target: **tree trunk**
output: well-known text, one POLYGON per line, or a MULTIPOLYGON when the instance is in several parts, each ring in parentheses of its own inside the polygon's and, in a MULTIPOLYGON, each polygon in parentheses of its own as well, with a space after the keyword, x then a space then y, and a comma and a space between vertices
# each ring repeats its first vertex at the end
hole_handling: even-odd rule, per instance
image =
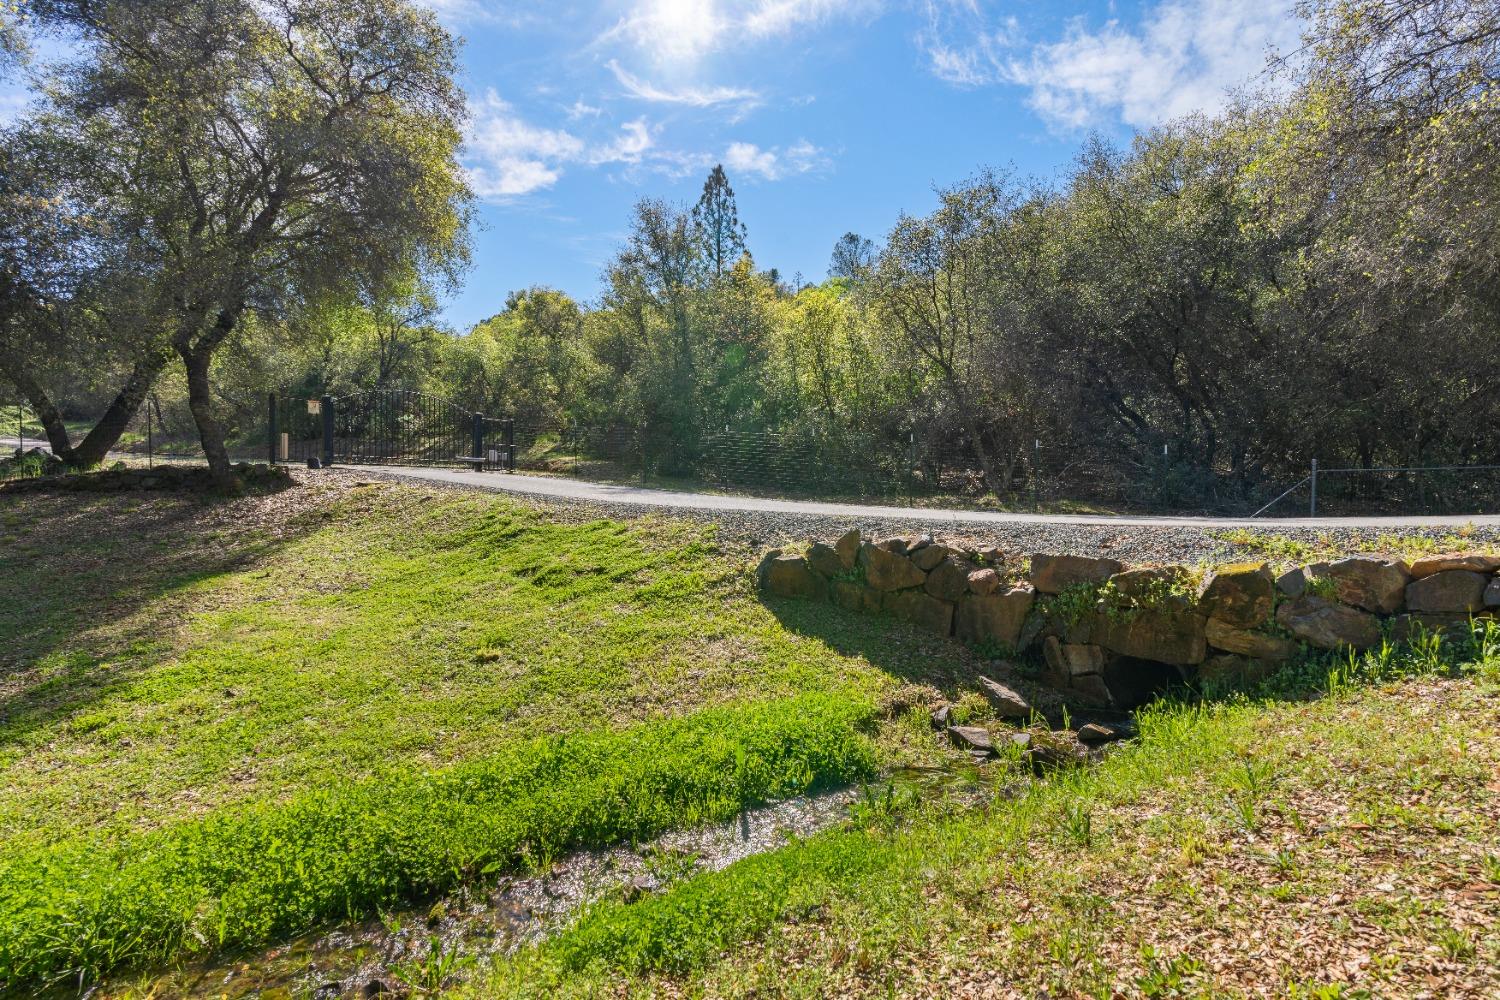
POLYGON ((136 362, 129 377, 101 418, 72 453, 69 464, 79 468, 87 468, 103 461, 124 432, 144 401, 170 356, 168 351, 158 351, 136 362))
POLYGON ((199 433, 200 442, 214 482, 222 490, 233 491, 235 483, 221 425, 215 416, 209 374, 212 351, 201 346, 180 351, 185 365, 189 395, 189 406, 199 433))
POLYGON ((61 414, 44 389, 32 376, 18 365, 0 362, 0 370, 26 399, 41 422, 53 455, 62 461, 72 464, 73 448, 61 414))
POLYGON ((78 446, 73 447, 61 414, 39 382, 18 365, 0 362, 0 370, 26 398, 41 421, 53 454, 74 469, 86 469, 103 461, 124 432, 170 357, 169 352, 159 351, 137 361, 126 381, 103 415, 78 446))

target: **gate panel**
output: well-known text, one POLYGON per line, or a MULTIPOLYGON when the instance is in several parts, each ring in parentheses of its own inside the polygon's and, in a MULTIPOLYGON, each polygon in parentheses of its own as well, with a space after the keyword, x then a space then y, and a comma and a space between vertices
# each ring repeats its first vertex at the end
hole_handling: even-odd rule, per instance
POLYGON ((446 399, 414 391, 392 390, 375 390, 338 397, 334 402, 334 458, 336 462, 350 464, 413 465, 453 465, 459 457, 469 456, 472 446, 473 414, 446 399))

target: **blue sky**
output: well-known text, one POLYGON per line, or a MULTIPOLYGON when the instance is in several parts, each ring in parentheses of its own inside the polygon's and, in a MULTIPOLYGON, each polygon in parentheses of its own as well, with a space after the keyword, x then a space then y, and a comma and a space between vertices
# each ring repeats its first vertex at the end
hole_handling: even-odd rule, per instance
POLYGON ((834 240, 849 229, 879 240, 901 212, 920 213, 933 207, 933 185, 951 184, 986 164, 1050 178, 1066 168, 1090 128, 1127 142, 1132 131, 1179 114, 1222 106, 1225 91, 1260 72, 1269 47, 1295 49, 1298 29, 1285 0, 1176 0, 1142 3, 987 2, 980 0, 628 0, 602 3, 516 3, 499 0, 427 0, 465 41, 464 80, 474 113, 467 162, 481 202, 474 269, 445 314, 460 329, 497 311, 509 289, 543 283, 588 300, 598 294, 600 268, 623 238, 632 203, 646 195, 690 204, 714 162, 726 165, 758 265, 821 281, 834 240))
MULTIPOLYGON (((879 241, 901 212, 924 213, 934 205, 933 186, 955 183, 986 164, 1050 178, 1067 167, 1090 128, 1125 142, 1133 131, 1178 114, 1221 107, 1225 92, 1261 71, 1269 48, 1295 49, 1298 31, 1287 0, 1155 0, 1141 3, 956 0, 561 0, 424 0, 464 42, 462 83, 470 97, 472 122, 464 161, 480 201, 473 270, 445 310, 445 320, 460 330, 500 310, 510 289, 546 284, 588 301, 599 293, 601 267, 624 238, 632 204, 645 195, 690 204, 714 163, 725 164, 758 266, 821 281, 834 240, 850 229, 879 241)), ((20 95, 0 93, 0 118, 15 111, 20 95)))

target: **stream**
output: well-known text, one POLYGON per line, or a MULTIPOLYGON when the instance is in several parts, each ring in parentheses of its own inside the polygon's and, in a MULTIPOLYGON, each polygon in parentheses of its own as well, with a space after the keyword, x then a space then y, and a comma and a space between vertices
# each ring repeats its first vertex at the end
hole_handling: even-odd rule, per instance
POLYGON ((228 956, 219 953, 148 977, 127 974, 90 990, 89 1000, 121 996, 294 1000, 417 994, 434 987, 453 974, 537 942, 565 927, 583 906, 611 895, 629 900, 688 876, 720 870, 738 861, 846 822, 855 813, 875 814, 915 797, 960 811, 1012 795, 1028 781, 1007 768, 959 761, 944 767, 906 767, 889 772, 871 785, 803 796, 744 811, 730 823, 667 833, 641 846, 582 851, 555 862, 540 874, 505 877, 380 917, 328 925, 271 948, 228 956))

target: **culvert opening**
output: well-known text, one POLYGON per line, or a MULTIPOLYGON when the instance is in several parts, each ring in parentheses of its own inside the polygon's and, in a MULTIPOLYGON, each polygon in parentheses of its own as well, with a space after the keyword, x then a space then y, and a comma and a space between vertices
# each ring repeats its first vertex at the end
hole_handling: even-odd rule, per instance
POLYGON ((1184 681, 1180 668, 1160 662, 1130 657, 1119 657, 1106 664, 1103 677, 1117 709, 1133 710, 1149 703, 1183 685, 1184 681))

